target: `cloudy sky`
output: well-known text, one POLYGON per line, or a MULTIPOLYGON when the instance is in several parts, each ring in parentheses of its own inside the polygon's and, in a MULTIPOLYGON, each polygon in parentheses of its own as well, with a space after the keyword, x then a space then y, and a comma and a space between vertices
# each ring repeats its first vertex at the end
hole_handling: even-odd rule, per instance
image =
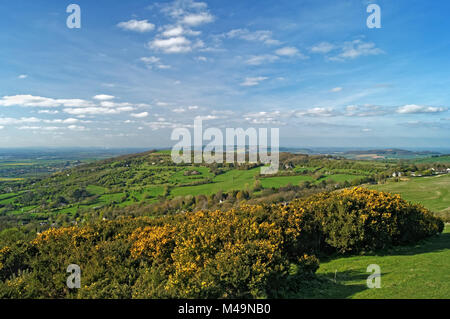
POLYGON ((280 146, 429 147, 449 147, 450 125, 450 21, 448 17, 450 2, 421 0, 373 1, 351 0, 335 1, 299 0, 255 1, 219 0, 200 2, 189 0, 163 1, 133 0, 129 1, 99 0, 48 1, 6 0, 0 2, 0 147, 48 146, 166 147, 174 144, 169 137, 175 127, 192 127, 195 118, 201 117, 206 127, 280 127, 280 146), (367 5, 376 2, 381 8, 381 30, 366 27, 367 5), (81 29, 68 29, 66 8, 71 2, 81 6, 81 29))

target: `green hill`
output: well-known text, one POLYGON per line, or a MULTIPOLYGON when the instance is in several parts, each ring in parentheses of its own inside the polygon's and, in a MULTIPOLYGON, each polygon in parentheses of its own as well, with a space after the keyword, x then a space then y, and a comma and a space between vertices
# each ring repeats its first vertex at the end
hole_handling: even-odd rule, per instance
POLYGON ((372 185, 368 185, 369 188, 382 191, 386 191, 392 193, 400 194, 403 198, 412 202, 419 203, 443 217, 449 220, 450 214, 450 174, 425 177, 413 177, 403 181, 390 181, 384 184, 372 185))

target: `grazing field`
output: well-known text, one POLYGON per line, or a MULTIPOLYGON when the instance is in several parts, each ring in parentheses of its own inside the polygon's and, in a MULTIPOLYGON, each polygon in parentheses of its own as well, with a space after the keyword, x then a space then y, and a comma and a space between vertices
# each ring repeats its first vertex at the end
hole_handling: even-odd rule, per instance
POLYGON ((427 208, 435 212, 441 212, 450 213, 450 174, 436 176, 408 178, 408 180, 396 182, 390 181, 384 184, 374 185, 367 186, 368 188, 400 194, 405 199, 409 201, 422 204, 427 208))
POLYGON ((361 175, 342 174, 334 174, 324 177, 323 179, 327 180, 331 180, 335 182, 343 182, 347 181, 349 182, 365 177, 361 175))
POLYGON ((260 168, 258 167, 248 170, 232 170, 227 172, 223 174, 218 175, 212 179, 211 183, 193 186, 177 187, 171 191, 171 195, 176 196, 196 195, 203 194, 208 195, 216 193, 220 191, 242 190, 243 189, 249 188, 253 185, 254 181, 254 177, 260 172, 260 168))
POLYGON ((410 299, 417 298, 450 298, 450 273, 449 269, 450 259, 450 227, 448 223, 443 233, 439 236, 428 239, 416 245, 399 247, 363 256, 340 257, 327 260, 322 260, 318 271, 319 283, 313 283, 307 293, 295 297, 312 298, 338 298, 377 299, 406 298, 410 299), (381 269, 381 289, 369 289, 366 284, 367 277, 371 274, 366 272, 367 266, 371 264, 378 264, 381 269))
POLYGON ((296 176, 287 176, 271 177, 261 178, 261 183, 264 188, 273 188, 271 187, 278 188, 289 184, 296 185, 300 183, 300 182, 309 181, 313 181, 313 178, 309 176, 305 175, 300 175, 296 176))

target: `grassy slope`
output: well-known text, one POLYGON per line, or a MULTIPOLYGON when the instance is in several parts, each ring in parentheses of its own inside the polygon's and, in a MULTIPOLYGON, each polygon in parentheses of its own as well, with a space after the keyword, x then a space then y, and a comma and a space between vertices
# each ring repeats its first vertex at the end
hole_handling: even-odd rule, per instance
POLYGON ((192 186, 180 187, 176 188, 171 191, 171 195, 178 196, 205 194, 209 195, 216 193, 221 190, 224 191, 237 190, 241 190, 247 187, 252 187, 254 183, 254 176, 260 172, 260 168, 256 168, 248 170, 232 170, 225 173, 217 176, 213 178, 212 183, 208 184, 192 186))
POLYGON ((296 176, 284 176, 268 177, 262 178, 260 179, 261 183, 264 188, 273 188, 271 187, 277 188, 288 185, 288 184, 297 185, 301 182, 306 181, 314 182, 313 178, 307 175, 298 175, 296 176))
POLYGON ((321 283, 311 285, 305 294, 295 296, 302 298, 368 298, 378 299, 399 298, 448 298, 450 294, 450 225, 447 224, 443 234, 439 236, 426 240, 415 246, 399 247, 372 255, 345 257, 334 258, 326 261, 321 261, 320 268, 317 273, 321 283), (381 267, 381 289, 369 289, 366 285, 367 278, 370 274, 366 272, 367 266, 374 263, 381 267))
POLYGON ((437 212, 446 212, 450 213, 450 174, 428 177, 411 178, 407 181, 395 182, 389 182, 385 184, 367 186, 369 187, 367 188, 399 194, 405 199, 409 201, 419 203, 431 210, 437 212))

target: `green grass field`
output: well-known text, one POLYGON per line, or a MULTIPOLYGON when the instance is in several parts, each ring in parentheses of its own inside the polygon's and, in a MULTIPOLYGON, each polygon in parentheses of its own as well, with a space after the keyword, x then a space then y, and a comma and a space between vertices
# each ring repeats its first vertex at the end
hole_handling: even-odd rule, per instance
POLYGON ((450 298, 450 225, 447 224, 443 234, 426 240, 414 246, 404 246, 370 255, 332 258, 328 260, 321 260, 320 268, 317 273, 319 280, 311 285, 305 294, 294 296, 302 298, 340 298, 373 299, 406 298, 410 299, 419 298, 450 298), (370 273, 365 272, 370 264, 376 264, 380 266, 381 272, 381 288, 368 289, 366 282, 370 273))
POLYGON ((343 182, 347 181, 350 182, 357 179, 365 177, 361 175, 360 175, 340 174, 333 174, 335 175, 330 175, 325 177, 319 180, 325 179, 323 180, 332 180, 335 182, 343 182))
POLYGON ((171 191, 171 195, 176 196, 196 195, 200 194, 204 194, 208 195, 216 193, 221 190, 223 191, 240 190, 245 189, 248 185, 248 187, 252 187, 254 182, 254 176, 260 173, 260 168, 259 167, 248 170, 232 170, 225 173, 217 176, 213 178, 212 183, 200 185, 181 187, 176 188, 171 191))
POLYGON ((299 175, 297 176, 286 176, 270 177, 262 178, 260 179, 261 183, 261 185, 265 188, 277 188, 288 185, 288 184, 297 185, 301 182, 308 181, 313 181, 313 178, 307 175, 299 175))
POLYGON ((441 212, 450 213, 450 174, 436 176, 411 178, 406 181, 395 182, 391 181, 385 184, 374 185, 370 185, 367 187, 376 190, 399 194, 405 199, 409 201, 422 204, 427 208, 435 212, 441 212))

